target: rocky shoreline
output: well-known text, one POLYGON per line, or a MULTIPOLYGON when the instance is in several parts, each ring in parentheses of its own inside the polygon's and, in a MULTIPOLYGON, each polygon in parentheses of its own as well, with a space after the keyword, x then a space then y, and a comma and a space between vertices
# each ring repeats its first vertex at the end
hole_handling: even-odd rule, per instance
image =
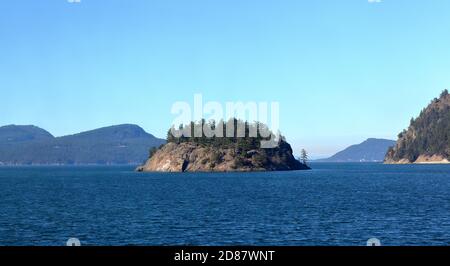
POLYGON ((222 148, 214 148, 210 146, 193 143, 168 143, 161 148, 143 165, 138 167, 135 171, 144 172, 242 172, 265 171, 281 171, 304 170, 310 169, 309 167, 301 163, 293 157, 290 145, 284 142, 278 147, 274 149, 257 149, 248 151, 241 155, 236 149, 224 147, 222 148))
POLYGON ((405 158, 397 161, 390 159, 388 159, 383 163, 388 164, 450 164, 450 161, 446 158, 440 155, 426 156, 428 155, 421 155, 416 160, 412 162, 405 158))

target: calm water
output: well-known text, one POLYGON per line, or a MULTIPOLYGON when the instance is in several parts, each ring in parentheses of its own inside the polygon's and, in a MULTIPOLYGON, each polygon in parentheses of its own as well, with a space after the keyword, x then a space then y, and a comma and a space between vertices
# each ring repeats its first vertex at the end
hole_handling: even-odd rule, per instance
POLYGON ((136 173, 129 167, 0 167, 0 245, 64 245, 69 237, 78 237, 84 245, 307 245, 365 245, 366 240, 372 237, 380 238, 383 245, 450 245, 450 166, 387 166, 379 164, 313 164, 313 171, 257 173, 197 174, 170 174, 136 173))

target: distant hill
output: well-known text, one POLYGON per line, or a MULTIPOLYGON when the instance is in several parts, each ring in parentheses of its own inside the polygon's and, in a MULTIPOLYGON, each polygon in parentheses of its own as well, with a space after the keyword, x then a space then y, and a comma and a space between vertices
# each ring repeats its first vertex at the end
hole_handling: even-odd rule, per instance
POLYGON ((408 129, 399 134, 397 143, 388 153, 384 162, 393 164, 402 163, 406 164, 411 163, 450 163, 450 95, 446 89, 442 93, 439 98, 435 98, 426 108, 421 111, 420 115, 416 118, 411 120, 410 125, 408 129))
POLYGON ((6 126, 0 127, 0 144, 11 143, 18 143, 22 142, 35 141, 50 140, 54 138, 50 133, 38 127, 30 125, 28 126, 23 126, 10 125, 6 126))
POLYGON ((382 162, 389 148, 390 147, 395 145, 395 140, 380 139, 370 138, 360 144, 353 145, 345 149, 326 159, 316 160, 316 162, 382 162))
POLYGON ((54 137, 46 131, 40 128, 33 126, 20 126, 12 125, 0 127, 0 164, 14 165, 49 164, 140 164, 148 157, 149 151, 152 147, 156 147, 165 143, 165 141, 145 132, 140 126, 126 124, 102 128, 73 135, 58 137, 54 137))

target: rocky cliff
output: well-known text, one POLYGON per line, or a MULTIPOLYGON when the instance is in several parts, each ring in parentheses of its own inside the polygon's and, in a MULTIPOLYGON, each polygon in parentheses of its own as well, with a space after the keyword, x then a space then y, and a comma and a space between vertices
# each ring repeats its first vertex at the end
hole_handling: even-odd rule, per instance
POLYGON ((243 152, 237 149, 230 147, 219 148, 197 143, 185 142, 181 143, 168 143, 155 152, 151 158, 142 166, 138 167, 137 171, 154 172, 215 172, 258 171, 277 171, 300 170, 305 170, 310 168, 295 159, 292 154, 292 150, 289 144, 285 142, 280 143, 279 147, 272 149, 254 149, 243 152))
POLYGON ((446 89, 440 97, 433 100, 421 113, 416 119, 412 119, 408 129, 399 134, 398 140, 393 148, 389 149, 385 158, 385 163, 390 164, 403 164, 416 163, 420 164, 427 163, 449 163, 450 159, 450 95, 446 89))

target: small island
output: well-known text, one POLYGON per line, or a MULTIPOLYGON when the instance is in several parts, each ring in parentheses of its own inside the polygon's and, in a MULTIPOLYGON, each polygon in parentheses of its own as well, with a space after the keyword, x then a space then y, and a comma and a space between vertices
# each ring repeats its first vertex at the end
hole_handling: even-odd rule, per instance
MULTIPOLYGON (((250 137, 250 132, 252 128, 267 127, 260 123, 250 123, 235 119, 233 119, 223 125, 224 132, 223 137, 207 137, 202 132, 201 137, 194 137, 194 131, 199 128, 203 128, 205 120, 197 123, 193 122, 186 126, 182 126, 177 130, 192 132, 191 137, 182 136, 178 137, 174 137, 172 129, 167 133, 167 143, 157 148, 151 150, 149 158, 144 165, 138 167, 136 170, 142 172, 240 172, 263 171, 281 171, 304 170, 310 169, 306 164, 299 161, 294 158, 292 149, 283 136, 279 135, 277 145, 272 148, 261 148, 261 141, 268 139, 263 137, 259 133, 254 137, 250 137), (233 137, 226 137, 225 131, 232 121, 234 132, 233 137), (245 129, 245 136, 239 138, 236 130, 240 126, 245 129)), ((215 128, 216 124, 213 120, 210 128, 215 128)))

